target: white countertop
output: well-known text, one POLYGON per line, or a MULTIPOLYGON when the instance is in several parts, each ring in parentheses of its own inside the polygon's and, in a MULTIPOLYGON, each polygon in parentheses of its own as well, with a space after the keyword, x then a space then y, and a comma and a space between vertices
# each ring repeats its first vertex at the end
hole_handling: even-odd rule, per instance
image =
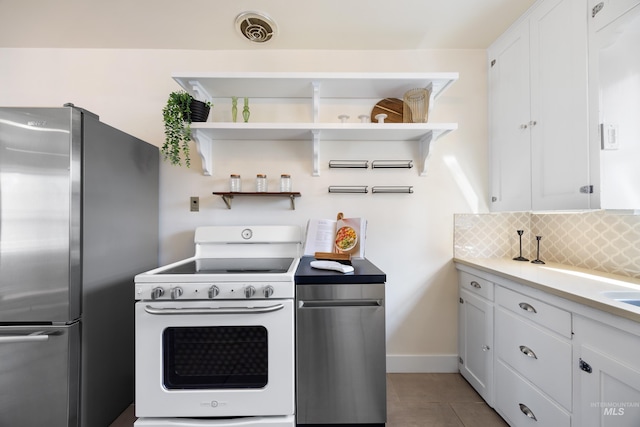
POLYGON ((500 277, 518 282, 560 297, 635 321, 640 323, 640 307, 617 301, 603 295, 602 292, 615 291, 640 291, 640 279, 569 266, 560 264, 550 263, 540 265, 503 258, 492 258, 468 259, 454 258, 455 263, 472 267, 500 277))

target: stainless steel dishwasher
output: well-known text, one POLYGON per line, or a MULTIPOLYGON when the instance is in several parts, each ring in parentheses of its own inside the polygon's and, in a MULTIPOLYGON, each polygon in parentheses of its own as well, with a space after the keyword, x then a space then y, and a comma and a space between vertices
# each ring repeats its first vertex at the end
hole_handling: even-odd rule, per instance
POLYGON ((297 424, 332 425, 384 426, 386 419, 386 379, 384 283, 342 284, 297 284, 296 338, 297 358, 297 424))

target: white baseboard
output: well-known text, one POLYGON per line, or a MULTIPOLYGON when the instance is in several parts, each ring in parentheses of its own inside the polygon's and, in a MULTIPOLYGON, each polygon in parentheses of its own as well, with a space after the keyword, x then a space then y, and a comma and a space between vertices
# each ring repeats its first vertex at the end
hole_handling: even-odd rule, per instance
POLYGON ((455 373, 459 372, 458 361, 458 354, 446 354, 444 355, 387 355, 386 361, 387 373, 455 373))

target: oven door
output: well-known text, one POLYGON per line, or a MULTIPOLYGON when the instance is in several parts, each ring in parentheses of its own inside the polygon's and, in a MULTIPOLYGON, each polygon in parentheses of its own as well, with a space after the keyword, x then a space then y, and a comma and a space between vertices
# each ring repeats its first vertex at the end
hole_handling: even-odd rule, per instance
POLYGON ((136 304, 136 416, 141 417, 215 417, 294 415, 294 315, 293 300, 228 301, 141 301, 136 304))

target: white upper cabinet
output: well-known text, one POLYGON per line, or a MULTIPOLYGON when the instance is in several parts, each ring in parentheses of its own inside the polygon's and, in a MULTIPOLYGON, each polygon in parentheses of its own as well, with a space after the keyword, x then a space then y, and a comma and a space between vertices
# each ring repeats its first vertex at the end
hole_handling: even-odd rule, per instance
POLYGON ((524 21, 496 42, 489 51, 490 68, 489 73, 489 115, 491 183, 492 193, 491 206, 493 210, 504 211, 530 209, 531 203, 531 137, 529 129, 529 123, 531 115, 529 81, 529 21, 524 21))
POLYGON ((591 144, 595 158, 600 161, 592 164, 594 171, 599 171, 600 191, 600 207, 608 209, 640 209, 640 169, 638 163, 640 156, 640 75, 640 57, 637 53, 640 45, 640 0, 589 0, 588 18, 589 22, 589 83, 591 144))
POLYGON ((489 69, 489 101, 491 164, 491 206, 493 211, 528 210, 584 209, 590 207, 590 194, 593 184, 590 179, 587 86, 587 27, 586 6, 582 0, 544 0, 537 3, 522 19, 495 42, 488 51, 489 69))

